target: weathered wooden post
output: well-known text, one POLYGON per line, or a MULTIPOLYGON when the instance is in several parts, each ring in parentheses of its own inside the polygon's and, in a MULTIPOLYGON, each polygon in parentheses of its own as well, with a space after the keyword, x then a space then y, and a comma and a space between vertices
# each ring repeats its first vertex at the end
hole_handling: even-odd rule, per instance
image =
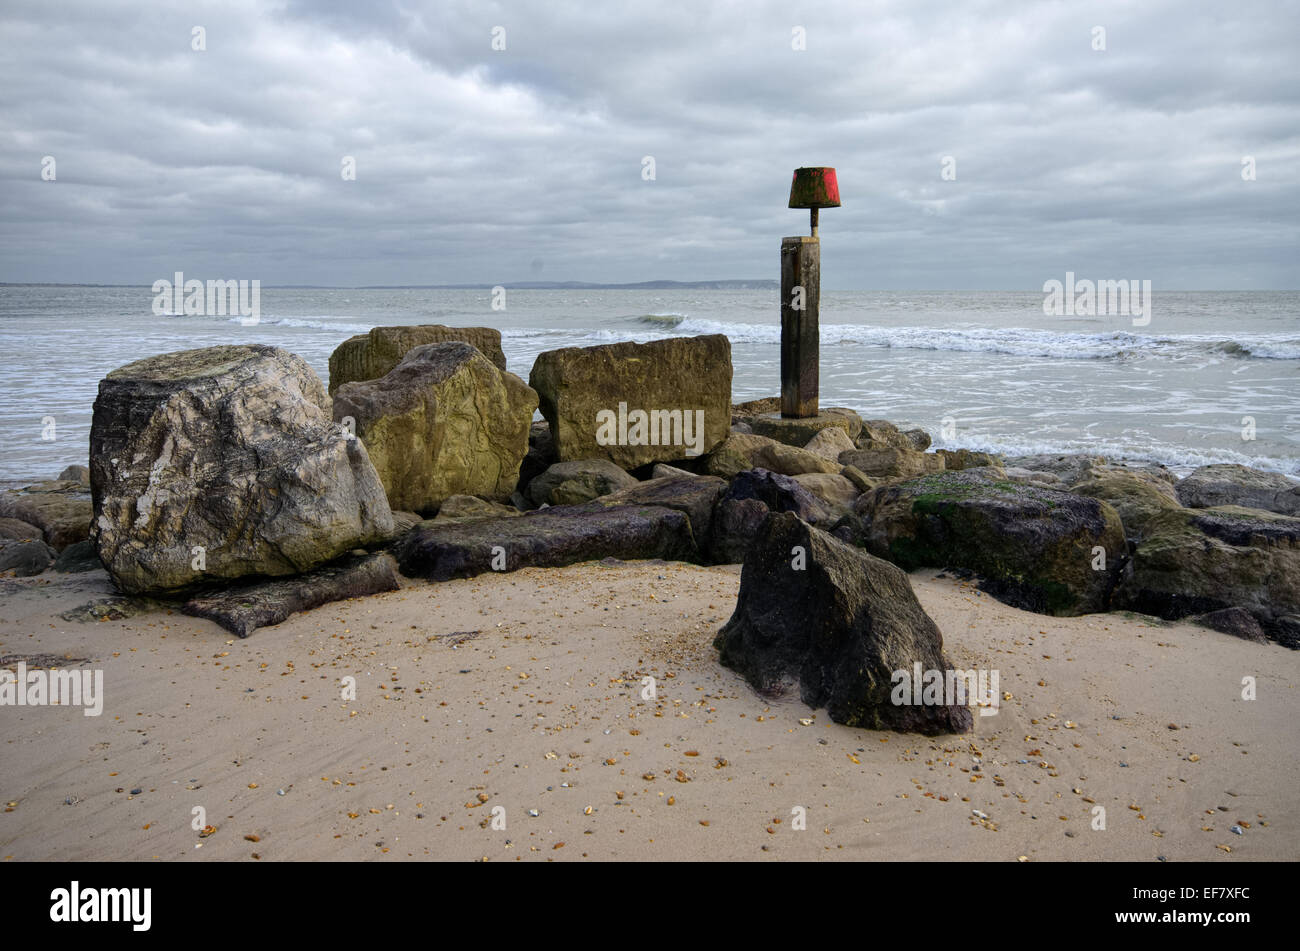
POLYGON ((783 237, 781 248, 781 417, 786 418, 806 418, 819 416, 819 314, 820 248, 818 233, 818 212, 820 208, 841 206, 835 169, 828 167, 809 167, 795 169, 788 207, 810 209, 811 236, 783 237))

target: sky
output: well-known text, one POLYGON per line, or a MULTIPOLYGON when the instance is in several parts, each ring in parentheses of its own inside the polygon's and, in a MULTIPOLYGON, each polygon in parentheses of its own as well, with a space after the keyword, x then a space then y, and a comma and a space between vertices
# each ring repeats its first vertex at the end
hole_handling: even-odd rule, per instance
POLYGON ((808 232, 807 212, 786 207, 793 168, 820 164, 837 168, 843 206, 821 211, 822 283, 829 289, 1039 289, 1052 278, 1151 280, 1157 290, 1300 288, 1300 2, 986 2, 963 0, 606 3, 595 0, 300 0, 173 3, 160 0, 4 0, 0 19, 0 282, 150 283, 180 271, 188 278, 336 285, 779 278, 780 238, 808 232))

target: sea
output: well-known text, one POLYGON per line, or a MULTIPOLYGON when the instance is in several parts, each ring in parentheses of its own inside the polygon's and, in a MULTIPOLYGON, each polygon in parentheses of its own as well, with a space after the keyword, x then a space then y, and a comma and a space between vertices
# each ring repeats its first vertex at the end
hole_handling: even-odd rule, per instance
MULTIPOLYGON (((931 433, 935 448, 968 448, 1007 454, 1086 452, 1121 460, 1160 462, 1180 474, 1210 463, 1236 463, 1300 477, 1300 292, 1159 292, 1152 295, 1149 323, 1139 327, 1132 316, 1054 316, 1046 314, 1042 292, 822 292, 820 322, 820 405, 845 407, 931 433)), ((551 349, 721 332, 732 341, 734 401, 779 394, 780 324, 778 290, 671 289, 510 289, 495 298, 491 290, 408 288, 262 288, 256 325, 228 316, 155 315, 151 287, 4 285, 0 288, 0 482, 11 484, 53 478, 68 464, 86 464, 93 403, 100 379, 117 367, 153 354, 222 344, 260 342, 298 353, 326 380, 329 353, 345 339, 379 325, 440 323, 455 326, 490 326, 500 329, 509 370, 526 379, 536 355, 551 349)))

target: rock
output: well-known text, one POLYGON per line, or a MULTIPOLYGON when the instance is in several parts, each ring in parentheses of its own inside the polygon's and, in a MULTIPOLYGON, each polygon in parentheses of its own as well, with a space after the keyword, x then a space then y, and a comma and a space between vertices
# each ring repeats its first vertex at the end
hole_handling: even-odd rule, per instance
POLYGON ((53 481, 36 483, 20 489, 0 493, 0 518, 19 520, 39 528, 44 541, 57 551, 89 536, 92 517, 92 497, 86 486, 79 481, 53 481))
POLYGON ((13 540, 22 541, 43 538, 43 533, 41 529, 27 522, 14 518, 0 518, 0 540, 13 540))
POLYGON ((724 335, 668 338, 643 344, 629 342, 584 348, 566 348, 538 354, 530 378, 555 441, 559 461, 605 458, 628 470, 650 463, 690 458, 709 452, 727 437, 730 425, 731 347, 724 335))
POLYGON ((1300 615, 1280 615, 1273 618, 1272 637, 1282 646, 1295 650, 1300 650, 1300 615))
POLYGON ((731 433, 753 434, 753 430, 747 421, 743 421, 733 422, 730 428, 731 433))
POLYGON ((18 577, 26 577, 39 574, 47 569, 54 561, 56 552, 41 539, 21 540, 2 539, 0 543, 0 574, 12 574, 18 577))
POLYGON ((191 599, 181 609, 184 614, 209 619, 243 639, 258 628, 279 624, 293 614, 331 602, 395 590, 400 587, 395 560, 385 553, 348 556, 337 563, 320 567, 298 577, 235 587, 216 593, 191 599))
POLYGON ((707 473, 727 478, 747 469, 762 468, 785 475, 793 475, 814 472, 838 474, 841 468, 838 463, 802 449, 784 444, 765 436, 733 433, 704 460, 704 468, 707 473))
POLYGON ((820 473, 795 474, 792 478, 824 503, 832 513, 834 518, 851 513, 854 502, 862 492, 850 479, 840 474, 820 473))
POLYGON ((81 483, 82 485, 89 486, 90 482, 89 467, 81 465, 70 465, 63 470, 57 477, 57 481, 72 481, 81 483))
POLYGON ((417 513, 407 511, 397 510, 393 513, 394 530, 390 538, 398 538, 425 519, 417 513))
POLYGON ((64 549, 55 560, 53 566, 54 570, 63 573, 80 573, 93 570, 99 570, 103 568, 92 542, 88 539, 73 544, 64 549))
POLYGON ((507 371, 506 361, 501 345, 501 335, 498 330, 485 327, 449 327, 441 325, 374 327, 366 334, 351 337, 335 349, 329 360, 329 393, 333 394, 342 384, 382 378, 392 371, 412 349, 423 345, 451 342, 467 343, 476 348, 501 371, 507 371))
POLYGON ((976 470, 934 475, 882 487, 860 497, 854 508, 861 520, 863 543, 872 553, 888 559, 909 571, 920 567, 965 568, 985 578, 985 590, 1009 604, 1041 613, 1074 615, 1105 610, 1127 550, 1121 521, 1115 510, 1105 502, 1060 491, 992 479, 976 470), (1104 562, 1098 562, 1096 547, 1104 551, 1104 562))
POLYGON ((438 520, 491 517, 517 517, 524 513, 511 505, 506 505, 466 495, 454 495, 444 501, 438 511, 436 518, 438 520))
POLYGON ((1115 471, 1099 468, 1093 470, 1093 478, 1076 485, 1071 489, 1073 493, 1106 501, 1119 513, 1127 538, 1135 542, 1143 537, 1147 523, 1154 517, 1168 510, 1180 508, 1171 486, 1134 472, 1115 471))
POLYGON ((1056 475, 1066 487, 1088 480, 1093 476, 1092 469, 1106 465, 1105 457, 1083 454, 1034 454, 1005 458, 1003 462, 1005 467, 1026 469, 1037 472, 1047 472, 1056 475))
POLYGON ((391 537, 394 522, 382 486, 363 445, 331 422, 326 389, 304 360, 281 349, 260 345, 214 347, 151 357, 113 371, 99 385, 90 436, 95 545, 100 558, 124 594, 171 591, 204 582, 255 575, 275 576, 300 573, 355 548, 391 537), (202 553, 203 567, 193 567, 202 553))
POLYGON ((749 418, 747 422, 754 434, 768 437, 786 445, 798 448, 806 446, 813 437, 825 429, 833 427, 842 430, 851 442, 862 431, 862 420, 854 410, 840 407, 826 407, 816 417, 784 417, 778 412, 762 413, 749 418))
POLYGON ((114 596, 96 599, 63 612, 58 616, 63 620, 79 622, 98 622, 124 619, 161 610, 169 610, 171 605, 149 598, 114 596))
POLYGON ((544 420, 531 423, 528 440, 528 451, 521 463, 516 491, 526 497, 528 484, 558 460, 548 422, 544 420))
POLYGON ((332 410, 335 422, 351 418, 387 493, 390 507, 424 513, 433 512, 451 495, 464 494, 500 501, 509 499, 518 482, 520 465, 528 449, 530 422, 537 405, 536 394, 518 376, 498 370, 478 349, 462 341, 414 346, 391 372, 380 379, 343 384, 335 393, 332 410))
POLYGON ((683 512, 657 506, 606 506, 597 502, 578 506, 556 506, 510 518, 492 518, 455 522, 426 521, 406 535, 395 550, 403 574, 435 581, 470 577, 492 570, 513 571, 528 566, 555 567, 606 558, 699 561, 699 552, 693 540, 689 518, 683 512))
POLYGON ((855 727, 927 734, 960 733, 972 730, 973 718, 969 706, 894 703, 895 672, 903 672, 910 681, 915 663, 924 671, 952 669, 943 654, 942 634, 917 601, 905 574, 894 566, 866 554, 804 523, 791 513, 768 515, 744 562, 736 611, 714 640, 722 664, 735 670, 764 695, 778 695, 797 683, 802 701, 812 708, 825 707, 834 722, 855 727), (795 569, 791 552, 803 549, 807 567, 795 569))
POLYGON ((909 451, 917 451, 913 440, 900 431, 897 426, 887 420, 874 419, 863 421, 863 426, 855 441, 857 448, 864 450, 892 448, 909 451))
POLYGON ((651 505, 680 511, 688 516, 696 546, 702 552, 706 551, 711 534, 714 508, 728 488, 727 482, 721 478, 688 474, 684 476, 661 478, 639 483, 598 498, 598 504, 610 506, 625 505, 651 505))
POLYGON ((1246 640, 1258 643, 1264 643, 1268 640, 1262 627, 1249 611, 1239 607, 1231 607, 1190 618, 1193 623, 1246 640))
POLYGON ((536 505, 562 505, 579 504, 636 484, 637 480, 614 463, 604 458, 589 459, 555 463, 529 484, 529 498, 536 505))
POLYGON ((1300 483, 1278 473, 1267 472, 1233 464, 1218 464, 1200 467, 1176 484, 1177 497, 1184 506, 1194 508, 1207 508, 1225 505, 1233 505, 1293 516, 1300 515, 1300 483))
POLYGON ((724 498, 731 499, 756 499, 764 503, 771 512, 791 512, 814 525, 829 524, 835 521, 835 516, 822 501, 792 478, 760 468, 740 472, 732 481, 724 498))
POLYGON ((718 564, 735 564, 743 562, 769 513, 767 505, 755 498, 736 499, 722 498, 715 507, 708 553, 711 560, 718 564))
POLYGON ((944 470, 949 471, 956 471, 979 467, 1001 467, 1002 463, 1000 457, 986 452, 982 452, 965 449, 950 450, 946 449, 940 449, 935 452, 944 458, 944 470))
POLYGON ((1173 620, 1238 606, 1250 612, 1272 638, 1279 639, 1283 634, 1282 616, 1300 614, 1300 519, 1231 505, 1205 509, 1171 508, 1147 519, 1133 553, 1131 572, 1116 592, 1116 606, 1173 620))
POLYGON ((732 425, 743 424, 747 426, 750 419, 756 415, 779 413, 781 406, 781 399, 780 396, 761 398, 731 405, 731 419, 732 425))
POLYGON ((911 478, 925 474, 944 471, 944 457, 935 453, 921 453, 913 450, 887 446, 880 448, 851 450, 841 453, 838 461, 843 466, 853 466, 867 477, 885 481, 894 481, 911 478))
POLYGON ((851 465, 846 465, 841 468, 840 474, 851 481, 860 493, 869 491, 875 488, 880 484, 880 480, 867 477, 862 471, 851 465))
POLYGON ((845 451, 850 451, 857 448, 845 429, 835 426, 831 426, 821 430, 810 439, 804 447, 806 451, 838 464, 839 455, 845 451))
POLYGON ((931 436, 924 430, 918 428, 902 432, 902 434, 908 441, 913 449, 923 452, 930 448, 932 444, 931 436))
POLYGON ((700 477, 695 473, 664 464, 655 464, 652 469, 652 478, 655 479, 667 478, 700 477))
POLYGON ((1019 483, 1033 483, 1052 488, 1066 489, 1059 475, 1049 472, 1032 470, 1019 467, 1005 467, 1003 471, 1003 476, 1006 480, 1019 483))

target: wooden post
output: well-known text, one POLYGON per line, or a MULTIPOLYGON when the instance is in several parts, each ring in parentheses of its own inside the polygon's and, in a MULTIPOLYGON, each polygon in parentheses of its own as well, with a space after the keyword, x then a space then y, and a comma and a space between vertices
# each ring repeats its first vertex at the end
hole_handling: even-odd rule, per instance
POLYGON ((819 291, 820 245, 817 236, 783 237, 781 254, 781 416, 789 418, 817 417, 819 411, 819 291))

